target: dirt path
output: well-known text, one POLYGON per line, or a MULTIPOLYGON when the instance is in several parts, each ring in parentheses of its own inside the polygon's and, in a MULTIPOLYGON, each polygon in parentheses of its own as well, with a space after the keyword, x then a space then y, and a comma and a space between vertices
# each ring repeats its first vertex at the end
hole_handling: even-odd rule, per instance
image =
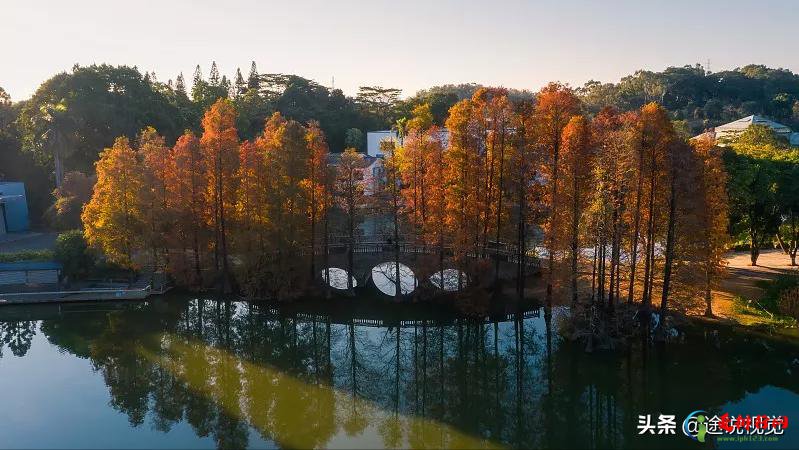
POLYGON ((759 300, 764 294, 763 290, 756 285, 759 280, 770 280, 776 278, 779 274, 795 273, 799 274, 797 267, 791 267, 789 257, 779 250, 764 250, 758 259, 758 266, 751 266, 749 252, 733 252, 728 255, 728 272, 726 277, 722 282, 718 290, 714 292, 714 312, 719 316, 739 321, 754 320, 750 318, 742 318, 740 313, 735 306, 735 298, 740 297, 747 300, 759 300))

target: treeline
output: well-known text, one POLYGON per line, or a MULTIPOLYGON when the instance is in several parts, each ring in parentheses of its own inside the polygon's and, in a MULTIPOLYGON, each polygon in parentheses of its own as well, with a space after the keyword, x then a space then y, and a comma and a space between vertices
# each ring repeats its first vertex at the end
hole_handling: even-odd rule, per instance
MULTIPOLYGON (((260 133, 264 121, 275 112, 302 123, 317 119, 334 153, 349 147, 363 149, 365 131, 393 127, 398 121, 410 119, 413 108, 425 103, 430 105, 434 124, 443 126, 450 108, 457 102, 471 97, 480 86, 475 84, 436 86, 402 100, 400 90, 375 86, 362 88, 355 97, 295 75, 262 73, 254 66, 228 79, 213 64, 207 73, 198 66, 190 79, 180 74, 164 82, 153 73, 142 73, 135 67, 101 65, 77 66, 44 82, 30 99, 13 103, 0 87, 0 170, 6 178, 24 181, 28 184, 34 221, 53 203, 50 194, 54 186, 61 187, 66 173, 76 171, 91 179, 95 162, 101 149, 111 146, 115 137, 123 135, 132 140, 143 127, 152 126, 158 130, 171 146, 186 128, 199 134, 204 111, 219 98, 230 98, 237 112, 237 130, 241 139, 252 139, 260 133)), ((605 107, 612 106, 621 111, 635 110, 652 101, 660 103, 681 126, 693 133, 755 113, 766 115, 799 129, 799 77, 787 70, 750 65, 738 69, 712 73, 698 66, 668 68, 662 72, 640 71, 615 83, 589 82, 575 91, 590 113, 595 114, 605 107)), ((60 222, 75 223, 76 215, 62 219, 56 208, 50 208, 50 224, 64 228, 60 222)), ((532 92, 509 90, 512 101, 534 98, 532 92)))
MULTIPOLYGON (((12 103, 7 93, 0 86, 0 177, 27 182, 33 219, 38 221, 53 202, 53 187, 62 188, 69 172, 81 173, 72 177, 91 179, 100 150, 112 145, 116 137, 125 136, 132 140, 144 127, 153 126, 171 146, 187 129, 199 134, 204 113, 218 98, 229 98, 236 111, 236 128, 241 139, 252 139, 260 133, 264 122, 275 112, 299 122, 317 120, 334 152, 341 152, 347 147, 365 149, 365 131, 390 127, 401 108, 400 89, 364 86, 355 97, 346 96, 340 89, 329 88, 295 75, 259 73, 254 62, 245 76, 238 69, 233 80, 221 75, 214 63, 206 74, 198 67, 189 81, 180 73, 174 80, 160 81, 153 72, 142 74, 136 67, 102 65, 76 66, 69 72, 59 73, 42 84, 30 99, 12 103)), ((47 222, 52 226, 67 228, 78 219, 76 214, 62 216, 56 208, 50 208, 47 222)), ((79 197, 74 200, 80 207, 87 199, 79 197)))
POLYGON ((204 115, 202 135, 186 132, 172 148, 152 127, 141 132, 133 144, 123 136, 101 154, 93 196, 82 212, 87 240, 121 265, 165 267, 188 285, 212 279, 226 292, 238 286, 248 294, 284 298, 295 295, 319 277, 332 244, 346 245, 350 274, 361 221, 370 216, 383 224, 381 233, 398 253, 400 243, 419 243, 439 255, 439 269, 453 266, 471 280, 493 274, 492 286, 499 286, 499 249, 517 264, 518 294, 524 295, 527 261, 536 256, 545 261, 548 305, 556 295, 575 305, 595 302, 612 310, 618 302, 640 301, 647 310, 655 301, 665 310, 670 298, 705 298, 710 313, 710 291, 721 269, 727 234, 726 176, 721 150, 708 141, 689 142, 675 130, 666 110, 654 103, 628 114, 607 108, 591 119, 574 90, 552 83, 536 94, 536 101, 512 101, 505 89, 480 89, 451 108, 445 124, 450 133, 446 148, 428 104, 419 105, 402 128, 400 143, 384 142, 383 172, 372 187, 364 179, 363 155, 350 148, 332 165, 323 131, 315 121, 303 124, 274 113, 256 139, 240 141, 236 127, 237 114, 230 100, 217 100, 204 115))

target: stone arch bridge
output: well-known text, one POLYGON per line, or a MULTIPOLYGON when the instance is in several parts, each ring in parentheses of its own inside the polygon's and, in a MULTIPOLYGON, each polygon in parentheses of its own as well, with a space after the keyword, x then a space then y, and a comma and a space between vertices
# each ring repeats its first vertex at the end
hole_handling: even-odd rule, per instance
MULTIPOLYGON (((353 274, 359 286, 369 285, 373 268, 382 263, 398 261, 412 270, 420 285, 429 282, 430 277, 441 269, 456 269, 452 256, 454 251, 451 246, 444 247, 444 259, 442 268, 439 246, 405 242, 401 242, 397 247, 389 239, 378 237, 360 238, 353 246, 353 274)), ((518 272, 518 254, 516 245, 501 244, 487 246, 484 256, 473 251, 466 254, 469 263, 465 269, 466 275, 472 281, 477 276, 493 279, 495 268, 499 266, 499 278, 505 280, 514 280, 518 272), (489 263, 478 268, 487 273, 476 273, 477 265, 480 261, 489 263)), ((348 246, 343 239, 331 239, 335 244, 329 244, 328 266, 347 270, 348 246)), ((540 259, 528 255, 525 259, 525 271, 528 275, 540 272, 540 259)), ((317 276, 321 278, 324 267, 322 253, 318 251, 315 257, 319 270, 317 276)), ((323 248, 321 244, 316 249, 323 248)))

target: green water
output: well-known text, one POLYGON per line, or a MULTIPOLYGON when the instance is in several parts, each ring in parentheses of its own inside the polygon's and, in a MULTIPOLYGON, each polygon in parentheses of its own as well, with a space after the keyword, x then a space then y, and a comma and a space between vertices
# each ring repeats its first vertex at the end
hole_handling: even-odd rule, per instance
MULTIPOLYGON (((538 309, 474 320, 421 305, 389 305, 378 307, 363 303, 302 304, 280 307, 177 297, 141 303, 22 307, 0 306, 0 448, 142 448, 402 447, 685 448, 705 448, 680 433, 681 422, 691 411, 784 415, 799 421, 799 347, 721 331, 690 329, 676 342, 662 348, 637 342, 624 351, 588 354, 574 344, 562 340, 556 330, 561 311, 556 311, 549 325, 538 309), (639 414, 676 414, 677 435, 639 437, 636 427, 639 414)), ((792 423, 777 443, 717 443, 720 448, 799 448, 799 427, 792 423)))

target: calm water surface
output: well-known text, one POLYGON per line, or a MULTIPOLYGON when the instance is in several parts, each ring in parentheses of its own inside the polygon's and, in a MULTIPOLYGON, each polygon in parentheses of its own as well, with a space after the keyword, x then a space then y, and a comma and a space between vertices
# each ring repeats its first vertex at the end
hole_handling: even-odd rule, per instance
POLYGON ((586 354, 582 348, 561 339, 557 333, 558 311, 549 325, 537 309, 476 320, 435 312, 429 306, 297 305, 282 307, 175 297, 143 303, 0 308, 0 447, 162 448, 385 447, 477 448, 492 447, 599 448, 690 447, 695 443, 684 436, 641 438, 635 430, 639 414, 677 414, 679 424, 690 411, 788 415, 792 423, 780 442, 764 444, 771 448, 799 448, 799 369, 799 347, 710 330, 689 331, 681 342, 661 348, 639 344, 612 354, 586 354))

